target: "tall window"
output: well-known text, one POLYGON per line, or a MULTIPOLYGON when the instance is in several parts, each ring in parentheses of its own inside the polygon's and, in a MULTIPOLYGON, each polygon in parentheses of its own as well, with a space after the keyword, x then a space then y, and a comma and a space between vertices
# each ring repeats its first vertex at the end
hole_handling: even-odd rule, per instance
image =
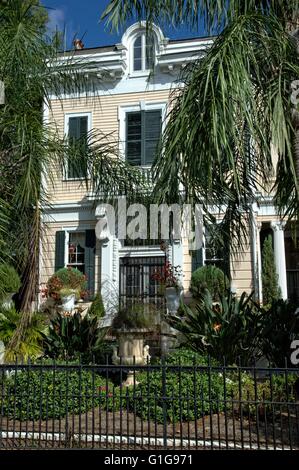
POLYGON ((84 116, 77 116, 68 118, 68 130, 69 152, 67 166, 67 178, 71 179, 74 178, 82 178, 86 175, 87 163, 87 144, 88 122, 88 115, 84 116))
POLYGON ((149 33, 148 32, 148 36, 145 32, 139 35, 138 35, 133 44, 133 71, 144 71, 149 70, 153 67, 154 63, 155 55, 155 43, 153 34, 149 33))
POLYGON ((158 110, 131 112, 127 113, 126 118, 126 157, 130 164, 138 166, 148 166, 152 164, 156 154, 157 146, 160 140, 162 123, 162 113, 160 109, 158 110))
POLYGON ((68 259, 68 266, 79 269, 83 273, 85 273, 85 233, 81 232, 69 232, 68 259))

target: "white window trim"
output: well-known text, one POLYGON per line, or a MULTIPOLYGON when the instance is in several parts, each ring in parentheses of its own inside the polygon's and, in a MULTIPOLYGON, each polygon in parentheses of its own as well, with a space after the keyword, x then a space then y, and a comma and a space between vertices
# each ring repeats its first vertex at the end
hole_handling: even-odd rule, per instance
MULTIPOLYGON (((88 118, 87 123, 87 132, 90 132, 92 128, 92 113, 90 112, 80 112, 78 113, 65 113, 64 120, 64 135, 66 139, 68 139, 69 129, 69 119, 75 117, 86 117, 88 118)), ((63 176, 63 180, 66 181, 81 181, 85 179, 80 177, 76 178, 69 178, 68 175, 68 166, 66 162, 66 167, 63 176)))
POLYGON ((71 232, 76 232, 83 233, 87 230, 91 229, 93 228, 88 225, 81 225, 83 226, 78 226, 62 227, 61 230, 65 232, 65 240, 64 259, 64 267, 67 267, 69 263, 68 262, 68 256, 69 236, 71 232))
MULTIPOLYGON (((165 121, 167 110, 167 102, 148 102, 140 101, 139 103, 128 105, 119 106, 118 110, 119 128, 119 153, 120 157, 124 160, 126 159, 126 114, 131 112, 135 112, 157 110, 162 110, 162 135, 165 128, 165 121)), ((151 167, 147 165, 148 166, 141 166, 139 167, 147 169, 151 167)))

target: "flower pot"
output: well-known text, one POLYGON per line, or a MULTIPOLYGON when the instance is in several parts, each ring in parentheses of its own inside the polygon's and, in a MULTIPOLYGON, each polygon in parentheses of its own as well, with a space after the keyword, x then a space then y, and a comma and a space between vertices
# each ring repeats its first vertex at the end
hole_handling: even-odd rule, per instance
POLYGON ((64 311, 71 311, 73 310, 75 306, 75 302, 76 296, 75 294, 70 294, 70 295, 62 297, 61 298, 61 304, 64 311))
MULTIPOLYGON (((144 333, 149 330, 143 329, 132 329, 130 330, 120 330, 117 332, 118 344, 118 352, 116 347, 114 347, 113 352, 112 360, 115 365, 121 364, 124 365, 143 365, 147 364, 150 360, 149 350, 149 346, 145 345, 144 347, 144 333)), ((133 371, 128 371, 127 380, 122 384, 125 386, 130 386, 138 383, 135 378, 135 375, 133 371)))
POLYGON ((165 292, 167 311, 170 314, 176 314, 179 307, 181 293, 182 291, 177 289, 176 287, 166 287, 165 292))

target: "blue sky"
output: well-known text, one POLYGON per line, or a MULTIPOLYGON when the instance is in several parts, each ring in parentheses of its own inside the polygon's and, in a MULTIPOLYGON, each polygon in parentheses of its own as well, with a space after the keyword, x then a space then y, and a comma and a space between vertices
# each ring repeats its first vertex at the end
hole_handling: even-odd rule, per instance
MULTIPOLYGON (((94 47, 104 45, 110 45, 119 42, 122 34, 112 34, 107 30, 105 30, 105 25, 99 22, 101 14, 110 0, 40 0, 44 6, 49 7, 49 16, 50 20, 49 25, 49 30, 55 30, 56 27, 61 30, 66 30, 66 45, 69 49, 74 37, 83 38, 84 47, 94 47)), ((183 27, 177 30, 167 27, 163 29, 165 36, 174 39, 199 36, 206 35, 202 26, 198 32, 191 32, 183 27)))

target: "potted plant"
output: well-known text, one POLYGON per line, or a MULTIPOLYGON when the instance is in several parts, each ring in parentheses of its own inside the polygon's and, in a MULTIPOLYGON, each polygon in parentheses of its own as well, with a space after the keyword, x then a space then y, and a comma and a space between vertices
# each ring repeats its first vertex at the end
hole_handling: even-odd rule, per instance
POLYGON ((59 291, 59 293, 62 307, 64 311, 72 311, 74 308, 76 299, 77 300, 79 300, 80 296, 80 291, 77 289, 64 288, 59 291))
MULTIPOLYGON (((142 302, 138 299, 131 299, 130 303, 121 307, 113 321, 112 328, 118 340, 118 352, 116 347, 113 348, 113 353, 112 360, 114 364, 133 365, 144 365, 150 361, 149 346, 144 344, 144 338, 154 324, 154 309, 149 305, 142 302)), ((123 385, 128 386, 133 385, 135 380, 133 371, 128 371, 127 379, 123 385)))
POLYGON ((182 270, 180 266, 173 266, 167 259, 165 263, 160 271, 156 271, 153 276, 154 280, 158 281, 162 288, 165 296, 167 308, 168 313, 173 314, 177 312, 179 305, 180 298, 183 288, 180 280, 182 274, 182 270))
POLYGON ((75 305, 75 301, 85 297, 86 293, 87 283, 86 276, 76 268, 66 267, 68 268, 62 268, 55 273, 49 280, 47 284, 47 296, 54 299, 57 302, 61 301, 61 306, 64 311, 72 311, 75 305))
POLYGON ((12 296, 20 289, 21 283, 20 278, 17 272, 14 267, 6 263, 0 264, 0 300, 3 307, 7 309, 11 308, 13 305, 12 296))

